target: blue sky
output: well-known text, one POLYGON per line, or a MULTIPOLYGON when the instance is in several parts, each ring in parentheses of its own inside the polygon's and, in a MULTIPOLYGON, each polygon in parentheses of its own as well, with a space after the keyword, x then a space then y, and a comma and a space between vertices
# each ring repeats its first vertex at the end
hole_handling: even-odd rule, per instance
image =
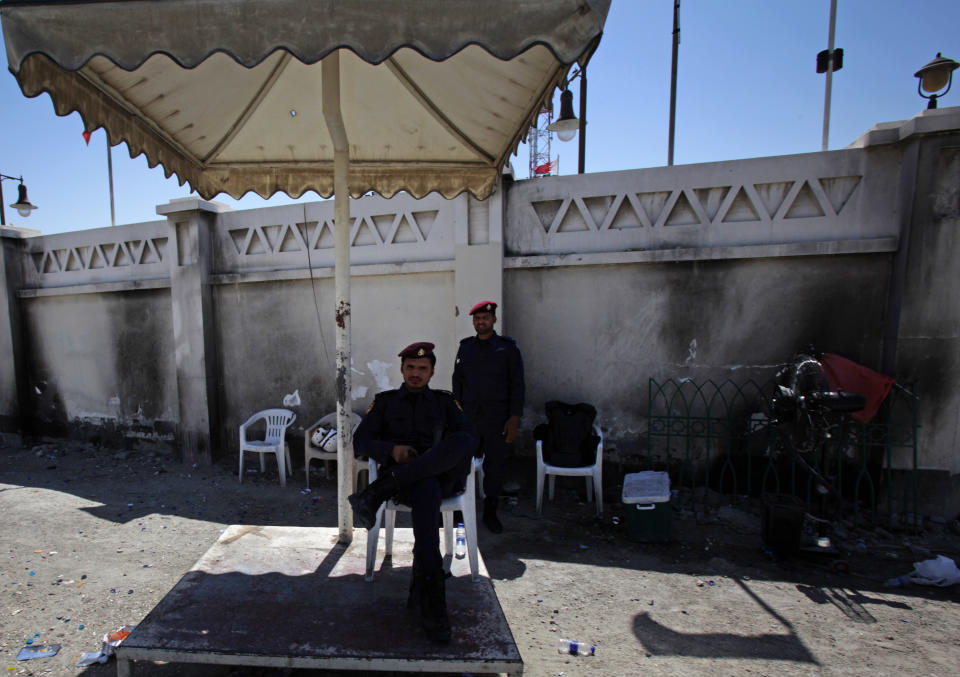
MULTIPOLYGON (((675 150, 675 165, 820 151, 821 145, 825 76, 815 72, 815 55, 827 46, 830 0, 682 0, 675 150)), ((829 149, 843 148, 876 123, 909 118, 924 109, 913 73, 940 52, 960 62, 960 2, 956 0, 838 0, 836 46, 844 49, 844 69, 834 74, 829 149)), ((598 172, 664 166, 667 162, 672 18, 672 0, 613 0, 604 36, 588 70, 588 120, 586 172, 598 172)), ((0 174, 23 176, 32 202, 40 207, 26 220, 7 206, 6 221, 49 234, 111 225, 104 132, 96 131, 86 147, 78 114, 57 118, 47 95, 26 99, 5 67, 0 77, 0 174)), ((112 149, 117 224, 156 220, 155 206, 191 193, 174 178, 165 179, 161 167, 149 169, 143 156, 131 160, 124 144, 112 149)), ((224 195, 214 199, 239 209, 317 200, 313 192, 296 201, 282 194, 265 201, 252 193, 238 202, 224 195)), ((560 174, 577 173, 577 142, 561 143, 553 139, 552 152, 560 157, 560 174)), ((524 144, 512 161, 518 178, 528 176, 528 147, 524 144)), ((942 99, 940 106, 960 106, 960 83, 942 99)), ((4 181, 4 205, 16 200, 16 182, 4 181)))

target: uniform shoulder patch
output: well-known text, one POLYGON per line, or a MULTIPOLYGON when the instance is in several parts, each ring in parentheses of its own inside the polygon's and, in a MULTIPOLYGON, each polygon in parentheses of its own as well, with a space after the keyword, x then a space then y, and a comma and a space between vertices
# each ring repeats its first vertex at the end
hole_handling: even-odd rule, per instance
POLYGON ((387 398, 393 395, 398 392, 395 388, 391 390, 381 391, 375 395, 374 399, 367 408, 366 413, 370 413, 373 409, 377 402, 383 398, 387 398))
POLYGON ((433 392, 450 399, 453 403, 461 412, 463 411, 462 407, 459 402, 451 391, 442 389, 434 389, 433 392))

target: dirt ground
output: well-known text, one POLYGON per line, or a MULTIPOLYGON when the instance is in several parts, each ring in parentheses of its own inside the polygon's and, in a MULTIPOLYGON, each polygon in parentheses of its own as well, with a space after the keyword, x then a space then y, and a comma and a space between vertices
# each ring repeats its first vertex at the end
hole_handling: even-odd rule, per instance
MULTIPOLYGON (((834 542, 846 555, 777 559, 763 546, 759 510, 746 503, 707 516, 675 510, 672 542, 657 545, 629 540, 616 478, 607 477, 608 495, 602 520, 578 496, 579 483, 568 480, 538 518, 534 511, 534 488, 527 477, 516 500, 503 507, 504 534, 480 533, 480 549, 530 676, 709 675, 955 675, 960 661, 960 587, 883 587, 887 578, 912 571, 914 562, 942 554, 960 561, 960 538, 955 524, 928 525, 920 535, 848 528, 836 534, 834 542), (558 639, 573 638, 596 644, 596 656, 579 658, 557 653, 558 639), (837 571, 837 560, 848 563, 849 571, 837 571)), ((324 478, 319 463, 307 494, 302 466, 282 490, 275 470, 248 475, 238 484, 234 462, 193 468, 156 453, 106 450, 80 443, 46 440, 21 447, 0 449, 1 590, 0 639, 4 675, 115 675, 115 661, 84 668, 74 666, 82 653, 99 650, 103 634, 143 619, 229 524, 336 526, 335 482, 324 478), (15 657, 30 639, 33 645, 61 644, 58 655, 21 662, 15 657)), ((136 676, 287 674, 272 670, 137 663, 136 676)), ((331 673, 293 671, 306 676, 331 673)))

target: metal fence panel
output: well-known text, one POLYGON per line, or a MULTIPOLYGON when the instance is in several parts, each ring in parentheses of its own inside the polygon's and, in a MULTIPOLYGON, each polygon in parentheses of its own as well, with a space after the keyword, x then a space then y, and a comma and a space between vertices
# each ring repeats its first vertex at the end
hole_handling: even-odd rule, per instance
POLYGON ((918 526, 917 503, 917 397, 902 387, 894 387, 874 421, 863 424, 847 416, 825 442, 811 446, 800 458, 788 452, 784 430, 772 425, 771 401, 777 385, 774 379, 761 383, 750 380, 740 383, 730 380, 697 382, 691 379, 671 379, 661 382, 651 378, 648 383, 648 424, 646 457, 640 459, 645 468, 669 472, 672 487, 686 489, 677 499, 696 509, 716 509, 722 503, 767 495, 794 496, 810 510, 861 523, 918 526), (894 488, 893 474, 902 471, 909 473, 909 480, 898 493, 894 488), (831 482, 837 493, 827 492, 805 464, 831 482), (904 453, 909 460, 904 466, 904 453))

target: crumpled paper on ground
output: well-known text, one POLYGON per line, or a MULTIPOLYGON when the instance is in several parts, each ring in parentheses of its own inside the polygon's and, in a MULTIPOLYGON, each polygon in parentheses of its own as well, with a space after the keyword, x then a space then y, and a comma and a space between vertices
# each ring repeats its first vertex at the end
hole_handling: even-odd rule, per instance
POLYGON ((914 570, 907 577, 911 583, 944 587, 960 583, 960 571, 953 559, 939 554, 937 558, 914 563, 914 570))
POLYGON ((123 641, 137 625, 129 624, 120 628, 113 632, 104 635, 102 639, 102 647, 100 651, 82 653, 76 665, 78 667, 88 666, 97 663, 106 663, 123 641))
POLYGON ((290 407, 299 406, 301 402, 298 389, 297 389, 292 393, 284 396, 282 402, 283 406, 290 407))

